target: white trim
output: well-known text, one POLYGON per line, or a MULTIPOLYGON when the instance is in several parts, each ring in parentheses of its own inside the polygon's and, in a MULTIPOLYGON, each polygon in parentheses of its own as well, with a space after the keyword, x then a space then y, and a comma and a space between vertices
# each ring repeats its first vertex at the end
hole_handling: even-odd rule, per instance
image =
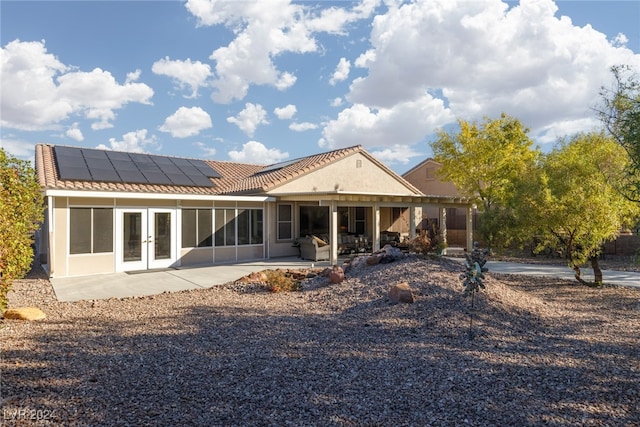
POLYGON ((117 272, 144 270, 148 269, 148 262, 147 233, 148 227, 147 222, 149 215, 148 208, 117 208, 116 221, 114 225, 114 233, 116 233, 116 246, 114 254, 115 270, 117 272), (141 259, 138 261, 124 261, 124 213, 129 213, 140 214, 141 223, 140 226, 140 251, 141 259))
POLYGON ((164 268, 175 266, 177 259, 177 241, 176 237, 177 233, 176 208, 164 208, 148 207, 147 230, 148 239, 147 246, 147 269, 164 268), (168 213, 170 216, 170 255, 168 259, 156 259, 155 246, 155 242, 158 236, 155 233, 156 224, 155 217, 155 213, 168 213))
POLYGON ((95 198, 139 199, 182 200, 229 201, 242 202, 272 202, 277 199, 272 196, 237 196, 215 195, 174 194, 154 193, 111 192, 75 190, 65 190, 49 189, 45 191, 45 196, 54 197, 72 197, 95 198))
POLYGON ((55 234, 55 222, 54 224, 55 216, 55 198, 49 196, 48 199, 48 228, 47 232, 48 234, 47 238, 48 266, 49 264, 48 272, 51 277, 52 268, 55 274, 55 239, 57 238, 55 234))

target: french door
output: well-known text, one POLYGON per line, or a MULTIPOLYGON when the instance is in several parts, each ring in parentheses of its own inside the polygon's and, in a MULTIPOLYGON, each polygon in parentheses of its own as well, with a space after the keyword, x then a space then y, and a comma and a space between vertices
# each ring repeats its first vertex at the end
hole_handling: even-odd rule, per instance
POLYGON ((117 261, 116 270, 121 271, 141 270, 170 267, 176 260, 176 235, 175 210, 156 208, 134 208, 130 209, 118 209, 116 228, 117 261))

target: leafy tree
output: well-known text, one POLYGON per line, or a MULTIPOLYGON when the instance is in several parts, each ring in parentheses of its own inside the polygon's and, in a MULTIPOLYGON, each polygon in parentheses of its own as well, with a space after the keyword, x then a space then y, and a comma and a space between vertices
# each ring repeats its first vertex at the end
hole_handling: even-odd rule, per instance
POLYGON ((440 130, 437 140, 431 144, 435 159, 442 164, 439 174, 443 179, 453 182, 465 195, 474 199, 480 206, 481 214, 479 231, 489 248, 493 248, 499 242, 503 242, 508 239, 507 226, 513 219, 510 213, 505 207, 513 192, 513 184, 520 175, 534 164, 539 155, 539 151, 532 148, 533 142, 527 135, 529 130, 517 119, 503 113, 499 119, 485 118, 481 124, 459 120, 459 130, 449 133, 440 130))
POLYGON ((628 166, 629 159, 624 150, 610 138, 601 133, 579 134, 569 140, 561 141, 558 146, 544 157, 538 167, 520 178, 516 184, 517 190, 514 194, 513 205, 517 212, 522 235, 537 240, 537 251, 552 248, 562 253, 575 273, 576 279, 583 284, 588 284, 581 276, 580 267, 590 260, 597 286, 602 284, 602 273, 599 267, 598 259, 604 243, 616 238, 625 225, 630 225, 640 213, 640 206, 624 197, 608 181, 607 176, 628 166))
POLYGON ((33 232, 37 229, 42 219, 43 207, 42 197, 35 172, 28 162, 13 157, 0 148, 0 312, 4 312, 7 307, 7 295, 13 280, 23 277, 28 271, 33 260, 32 239, 33 232))
POLYGON ((628 154, 630 161, 624 169, 619 171, 617 176, 611 176, 612 180, 628 199, 640 202, 640 82, 631 67, 619 65, 611 68, 614 81, 611 88, 602 87, 600 92, 602 103, 596 110, 607 131, 628 154))

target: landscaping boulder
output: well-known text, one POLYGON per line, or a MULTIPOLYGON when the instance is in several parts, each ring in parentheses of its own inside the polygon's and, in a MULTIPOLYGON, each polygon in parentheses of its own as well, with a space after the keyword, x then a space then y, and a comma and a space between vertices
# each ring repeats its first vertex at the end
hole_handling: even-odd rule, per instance
POLYGON ((405 256, 401 249, 387 244, 379 251, 382 255, 381 263, 388 263, 396 261, 401 259, 405 256))
POLYGON ((367 257, 366 260, 366 264, 369 266, 371 266, 379 264, 383 257, 381 254, 374 254, 372 255, 367 257))
POLYGON ((6 310, 4 314, 4 318, 6 319, 29 320, 27 321, 41 320, 46 318, 46 315, 39 308, 35 307, 22 307, 20 308, 15 308, 6 310))
POLYGON ((240 281, 244 283, 248 283, 265 282, 267 281, 267 276, 265 272, 264 271, 261 271, 257 272, 253 272, 248 275, 241 278, 240 281))
POLYGON ((390 300, 395 303, 400 303, 398 302, 407 303, 414 303, 415 299, 412 288, 405 282, 396 284, 391 287, 388 295, 390 300))
POLYGON ((345 277, 343 269, 339 266, 334 266, 332 270, 329 273, 329 279, 330 283, 334 284, 341 283, 344 279, 345 277))

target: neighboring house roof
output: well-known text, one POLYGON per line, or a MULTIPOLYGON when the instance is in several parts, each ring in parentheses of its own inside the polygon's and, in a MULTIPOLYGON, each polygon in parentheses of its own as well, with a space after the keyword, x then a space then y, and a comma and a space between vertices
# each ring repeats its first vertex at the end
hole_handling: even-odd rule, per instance
POLYGON ((436 172, 443 165, 432 158, 427 158, 403 174, 402 177, 413 185, 418 188, 420 192, 426 195, 439 196, 463 196, 460 190, 452 181, 444 181, 439 178, 436 172))
POLYGON ((402 174, 402 177, 405 178, 414 172, 423 168, 428 164, 430 163, 435 164, 441 166, 441 163, 438 162, 432 158, 429 157, 424 160, 406 172, 402 174))
POLYGON ((210 160, 205 162, 218 173, 219 177, 210 177, 213 187, 201 186, 146 184, 123 182, 103 182, 96 180, 79 180, 61 179, 57 164, 55 146, 46 144, 37 144, 35 156, 36 169, 41 187, 47 189, 149 193, 180 194, 211 195, 267 194, 271 190, 321 168, 357 153, 362 155, 417 194, 421 193, 418 189, 391 170, 368 153, 359 145, 317 154, 272 165, 262 165, 210 160))

